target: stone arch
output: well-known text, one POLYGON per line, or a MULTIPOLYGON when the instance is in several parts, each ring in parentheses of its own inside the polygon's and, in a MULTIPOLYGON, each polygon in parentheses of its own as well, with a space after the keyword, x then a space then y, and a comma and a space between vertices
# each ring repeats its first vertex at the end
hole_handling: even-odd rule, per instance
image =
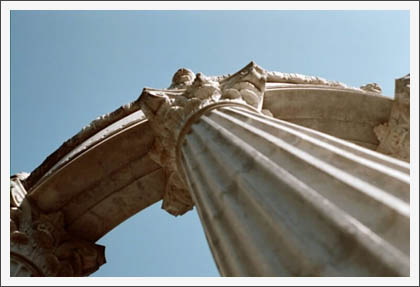
MULTIPOLYGON (((174 86, 172 90, 145 89, 136 101, 94 121, 70 139, 52 154, 26 178, 20 178, 21 188, 27 191, 26 197, 30 204, 36 206, 36 212, 62 218, 61 227, 78 240, 93 243, 126 219, 164 198, 169 176, 166 169, 156 162, 153 147, 156 140, 156 134, 152 124, 140 108, 142 98, 152 94, 162 92, 175 97, 184 93, 187 88, 174 86)), ((268 77, 263 97, 262 110, 273 117, 303 126, 356 144, 375 151, 380 144, 374 132, 375 127, 388 121, 390 116, 394 101, 375 92, 346 87, 339 83, 333 83, 317 78, 297 75, 287 76, 271 73, 268 77)), ((255 63, 250 63, 247 67, 232 76, 212 77, 210 81, 228 82, 249 67, 255 67, 255 63)), ((75 268, 72 264, 72 274, 81 275, 86 273, 74 273, 75 268)), ((197 80, 206 81, 205 77, 198 75, 197 80)), ((48 219, 47 222, 56 222, 56 219, 48 219)), ((19 203, 12 208, 20 208, 19 203)), ((92 266, 85 270, 95 270, 92 266)))

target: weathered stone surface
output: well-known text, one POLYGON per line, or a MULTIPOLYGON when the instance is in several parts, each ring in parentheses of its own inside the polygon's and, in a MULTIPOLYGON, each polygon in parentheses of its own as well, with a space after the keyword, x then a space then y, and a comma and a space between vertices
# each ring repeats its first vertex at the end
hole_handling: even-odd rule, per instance
POLYGON ((281 119, 314 129, 357 144, 375 151, 379 143, 374 131, 374 127, 388 120, 393 102, 393 100, 374 93, 353 89, 338 88, 323 86, 291 85, 283 86, 268 83, 264 98, 264 103, 263 108, 270 110, 275 118, 281 119))
POLYGON ((399 101, 393 101, 380 95, 380 87, 373 83, 357 88, 317 77, 266 71, 252 62, 235 74, 209 77, 182 68, 176 72, 169 88, 164 90, 146 88, 136 101, 96 120, 64 144, 30 174, 22 174, 12 178, 12 187, 19 181, 19 188, 11 188, 11 237, 14 245, 11 260, 15 275, 56 276, 60 275, 79 276, 88 274, 103 263, 103 248, 92 244, 98 239, 127 218, 163 198, 162 208, 174 215, 181 215, 197 205, 212 250, 222 275, 356 275, 406 275, 409 269, 407 263, 409 226, 407 181, 409 170, 407 163, 358 147, 349 142, 388 154, 407 157, 407 140, 409 136, 409 100, 406 81, 397 88, 399 101), (408 126, 408 132, 405 128, 396 146, 391 134, 408 126), (373 129, 388 120, 390 113, 393 121, 373 129))
POLYGON ((378 125, 374 130, 380 142, 377 151, 409 162, 410 158, 410 74, 406 75, 406 76, 396 80, 395 87, 395 98, 388 122, 378 125))
POLYGON ((181 68, 174 74, 171 85, 170 85, 169 89, 174 89, 185 88, 191 85, 192 85, 193 82, 196 76, 195 75, 191 70, 185 68, 181 68))
POLYGON ((296 84, 312 85, 317 86, 331 87, 347 89, 353 89, 358 90, 357 88, 351 87, 337 81, 333 81, 327 80, 323 78, 315 76, 310 76, 294 73, 287 73, 272 71, 274 72, 267 72, 267 82, 272 83, 296 84))
MULTIPOLYGON (((114 190, 104 190, 110 192, 106 198, 96 201, 94 205, 83 207, 87 210, 69 223, 68 229, 73 233, 78 234, 82 239, 96 240, 100 238, 115 227, 135 214, 161 200, 163 196, 164 186, 166 180, 164 171, 160 168, 139 178, 120 189, 114 190)), ((65 210, 68 215, 73 217, 73 211, 66 206, 65 210)), ((153 166, 153 161, 149 163, 153 166)))
POLYGON ((172 83, 168 90, 145 89, 142 93, 140 102, 142 109, 151 123, 152 129, 155 135, 155 140, 151 153, 152 158, 164 168, 168 179, 162 207, 172 214, 179 215, 184 213, 192 208, 193 204, 182 178, 178 174, 175 159, 174 146, 184 123, 196 112, 212 104, 228 101, 244 104, 266 114, 271 115, 334 135, 371 149, 376 149, 378 141, 372 129, 386 118, 392 101, 382 96, 378 96, 379 86, 374 83, 357 88, 350 87, 338 82, 326 80, 322 78, 302 75, 266 71, 252 62, 246 67, 232 75, 216 77, 206 77, 200 73, 196 75, 188 69, 181 69, 174 75, 172 83))
POLYGON ((161 167, 151 159, 149 152, 154 140, 148 121, 143 120, 103 139, 100 144, 96 143, 86 149, 78 156, 74 157, 50 175, 46 177, 31 190, 29 197, 42 211, 47 213, 59 211, 63 212, 66 224, 71 231, 84 239, 93 241, 97 240, 120 223, 136 213, 162 199, 166 180, 164 173, 160 172, 161 167))
POLYGON ((365 91, 377 93, 381 94, 382 92, 382 90, 380 86, 376 83, 371 83, 364 85, 359 88, 365 91))
POLYGON ((168 179, 165 190, 162 207, 173 215, 180 215, 191 209, 194 204, 184 183, 177 170, 176 163, 175 145, 183 124, 196 112, 212 104, 226 102, 235 102, 250 106, 261 112, 267 75, 265 71, 252 62, 238 72, 228 77, 212 78, 199 74, 195 75, 187 69, 181 69, 177 71, 170 87, 176 89, 181 87, 186 89, 181 93, 170 90, 150 90, 146 89, 142 92, 140 104, 149 121, 155 135, 155 142, 151 152, 152 158, 160 165, 165 168, 166 175, 168 179))
POLYGON ((190 123, 190 132, 180 139, 179 160, 202 222, 210 246, 219 270, 223 276, 409 276, 410 223, 409 218, 409 165, 405 163, 310 129, 268 117, 236 107, 211 110, 194 123, 190 123))
POLYGON ((11 178, 11 198, 16 199, 11 201, 11 233, 10 237, 11 245, 11 276, 86 276, 97 270, 105 261, 104 247, 76 237, 67 231, 65 227, 64 217, 61 211, 46 214, 39 211, 28 199, 20 178, 17 176, 11 178))
POLYGON ((81 129, 81 131, 65 142, 55 151, 45 159, 41 165, 37 167, 23 183, 25 188, 29 190, 44 176, 45 176, 52 167, 61 159, 85 141, 113 123, 139 110, 140 108, 139 101, 137 100, 133 102, 122 106, 116 110, 108 114, 103 115, 94 120, 89 124, 81 129))

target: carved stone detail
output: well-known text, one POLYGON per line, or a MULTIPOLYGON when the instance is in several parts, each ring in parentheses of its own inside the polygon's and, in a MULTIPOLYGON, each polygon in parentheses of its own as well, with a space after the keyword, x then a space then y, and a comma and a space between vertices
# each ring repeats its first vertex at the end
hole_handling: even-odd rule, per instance
POLYGON ((169 88, 169 89, 173 89, 184 88, 191 85, 193 82, 195 78, 195 74, 190 70, 185 68, 180 68, 174 75, 172 79, 172 82, 169 88))
POLYGON ((11 177, 11 198, 10 211, 11 217, 10 221, 11 241, 11 276, 86 276, 97 270, 101 265, 105 263, 104 246, 99 245, 83 240, 79 239, 66 231, 64 217, 62 211, 46 214, 42 213, 32 204, 31 204, 26 196, 26 192, 21 182, 22 176, 19 175, 11 177))
POLYGON ((374 131, 380 143, 376 151, 407 161, 410 161, 410 74, 406 75, 406 76, 396 80, 395 93, 395 101, 392 107, 390 117, 388 122, 375 127, 374 131))
POLYGON ((351 87, 350 87, 343 83, 336 81, 330 81, 325 79, 321 77, 314 76, 310 76, 296 73, 286 73, 274 71, 270 71, 266 73, 268 82, 273 83, 297 84, 314 85, 319 85, 331 87, 342 88, 349 88, 356 89, 351 87))
POLYGON ((162 208, 175 216, 183 214, 192 208, 194 204, 183 180, 177 171, 175 150, 178 136, 185 122, 196 112, 211 104, 223 102, 234 102, 251 107, 261 112, 262 108, 267 72, 253 62, 233 75, 217 77, 207 77, 201 73, 195 74, 187 69, 180 69, 174 75, 171 86, 166 90, 159 90, 145 89, 141 96, 141 108, 147 117, 156 136, 154 145, 150 153, 153 160, 164 167, 168 178, 162 208))
POLYGON ((269 72, 265 70, 252 62, 236 73, 229 75, 207 77, 200 73, 194 74, 191 70, 184 68, 178 70, 173 76, 171 84, 167 90, 144 89, 140 98, 140 106, 148 119, 155 135, 155 142, 150 154, 153 160, 165 168, 166 175, 168 179, 162 207, 173 215, 182 215, 193 207, 193 202, 182 178, 177 172, 175 148, 180 131, 188 119, 196 112, 212 104, 224 102, 243 104, 267 116, 272 117, 271 111, 262 109, 266 82, 290 85, 295 84, 313 85, 357 90, 361 91, 378 93, 381 89, 376 83, 369 84, 360 88, 353 88, 336 81, 329 81, 322 78, 292 73, 269 72))
POLYGON ((380 86, 376 83, 370 83, 365 85, 364 85, 360 87, 360 89, 365 91, 377 93, 381 94, 382 92, 382 90, 380 86))

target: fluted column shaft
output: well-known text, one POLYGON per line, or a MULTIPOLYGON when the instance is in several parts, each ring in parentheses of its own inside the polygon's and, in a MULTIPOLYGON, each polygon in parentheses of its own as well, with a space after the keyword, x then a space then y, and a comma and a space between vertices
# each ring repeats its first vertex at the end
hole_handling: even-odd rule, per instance
POLYGON ((403 162, 307 128, 272 118, 238 107, 223 107, 200 114, 195 120, 186 123, 179 139, 177 160, 199 214, 205 233, 218 268, 223 276, 409 276, 409 165, 403 162))

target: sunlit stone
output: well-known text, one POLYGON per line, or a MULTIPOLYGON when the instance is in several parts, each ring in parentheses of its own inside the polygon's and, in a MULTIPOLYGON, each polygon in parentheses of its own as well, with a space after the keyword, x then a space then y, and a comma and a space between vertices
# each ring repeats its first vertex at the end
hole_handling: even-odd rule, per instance
POLYGON ((317 77, 267 71, 252 62, 233 75, 211 77, 183 68, 176 72, 168 89, 144 89, 139 99, 95 120, 66 142, 30 174, 21 173, 11 177, 11 238, 11 276, 88 276, 106 262, 104 247, 94 243, 127 218, 161 200, 163 209, 175 216, 182 215, 196 206, 213 256, 222 276, 410 276, 410 181, 409 157, 410 123, 410 75, 397 80, 395 100, 381 96, 381 88, 374 83, 355 88, 317 77))

